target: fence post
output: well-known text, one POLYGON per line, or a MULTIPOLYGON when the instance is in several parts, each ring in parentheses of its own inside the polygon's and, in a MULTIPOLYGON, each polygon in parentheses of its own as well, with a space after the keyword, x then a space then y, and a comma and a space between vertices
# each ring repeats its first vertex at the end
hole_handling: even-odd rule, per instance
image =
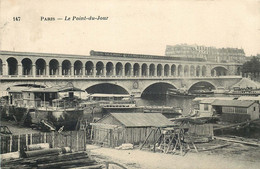
POLYGON ((32 138, 33 140, 32 134, 31 132, 30 137, 30 144, 31 146, 33 141, 32 138))
POLYGON ((10 142, 9 147, 10 145, 9 150, 11 153, 12 151, 12 135, 10 135, 10 142))
POLYGON ((72 137, 73 139, 72 135, 72 131, 70 131, 70 145, 71 151, 73 147, 72 146, 72 137))
POLYGON ((44 133, 44 142, 45 144, 47 139, 46 138, 46 133, 44 133))
POLYGON ((76 139, 77 143, 76 141, 77 152, 79 150, 79 146, 78 148, 79 144, 78 133, 78 131, 76 131, 76 139))
POLYGON ((25 135, 26 139, 26 148, 28 145, 28 134, 25 135))
POLYGON ((20 133, 18 136, 18 151, 20 151, 20 143, 21 139, 20 138, 20 133))
POLYGON ((84 151, 86 151, 86 130, 84 130, 84 151))
POLYGON ((53 130, 52 135, 52 148, 54 148, 54 147, 55 139, 54 141, 55 137, 55 134, 53 130))

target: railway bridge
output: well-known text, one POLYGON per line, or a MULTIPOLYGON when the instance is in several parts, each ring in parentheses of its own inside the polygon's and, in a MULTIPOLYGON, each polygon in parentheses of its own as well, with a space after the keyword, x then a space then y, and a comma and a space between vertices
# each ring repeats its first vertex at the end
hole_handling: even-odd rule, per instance
POLYGON ((210 62, 200 59, 184 58, 148 55, 117 53, 101 52, 91 51, 89 55, 52 54, 48 53, 36 53, 20 52, 0 51, 0 82, 2 91, 6 90, 8 87, 18 85, 32 85, 48 86, 72 84, 74 86, 83 89, 90 93, 100 92, 107 93, 127 93, 132 94, 138 97, 148 93, 156 94, 165 92, 169 88, 180 88, 185 87, 190 90, 201 87, 213 89, 219 87, 223 87, 228 88, 239 81, 242 77, 240 76, 241 64, 235 63, 220 63, 210 62))

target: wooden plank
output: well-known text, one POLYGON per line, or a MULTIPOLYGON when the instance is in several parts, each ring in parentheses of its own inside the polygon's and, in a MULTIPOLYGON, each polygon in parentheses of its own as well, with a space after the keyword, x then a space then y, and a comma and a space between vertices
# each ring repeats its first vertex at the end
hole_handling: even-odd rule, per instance
POLYGON ((146 138, 144 142, 140 147, 140 151, 146 143, 148 139, 153 131, 152 129, 146 138))
POLYGON ((18 151, 20 151, 20 147, 21 141, 20 135, 18 135, 18 151))
POLYGON ((55 134, 53 130, 52 135, 52 147, 53 149, 55 147, 54 143, 55 145, 55 134))
POLYGON ((12 152, 12 148, 13 138, 11 134, 10 136, 10 141, 9 148, 9 152, 12 152))
POLYGON ((30 145, 33 144, 33 140, 32 133, 30 135, 30 145))
POLYGON ((214 136, 215 139, 227 141, 232 142, 244 144, 254 146, 259 146, 260 148, 260 144, 251 142, 244 141, 236 140, 233 139, 220 137, 214 136))

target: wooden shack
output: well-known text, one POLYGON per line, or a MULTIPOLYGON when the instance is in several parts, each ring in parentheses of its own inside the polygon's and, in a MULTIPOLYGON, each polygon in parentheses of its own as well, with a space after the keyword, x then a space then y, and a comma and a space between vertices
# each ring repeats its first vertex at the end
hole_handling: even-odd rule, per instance
POLYGON ((253 101, 249 101, 243 100, 244 101, 238 100, 215 100, 212 104, 212 106, 218 115, 219 114, 221 117, 222 121, 235 122, 242 122, 247 120, 251 120, 258 119, 259 117, 259 105, 258 103, 253 101))
MULTIPOLYGON (((173 126, 173 123, 160 113, 111 113, 96 122, 92 124, 92 139, 94 143, 98 143, 106 145, 110 147, 114 147, 119 146, 123 143, 131 143, 136 145, 144 142, 146 138, 155 128, 162 127, 166 127, 173 126)), ((149 138, 147 142, 154 143, 159 136, 160 136, 160 132, 152 132, 153 133, 149 138)))

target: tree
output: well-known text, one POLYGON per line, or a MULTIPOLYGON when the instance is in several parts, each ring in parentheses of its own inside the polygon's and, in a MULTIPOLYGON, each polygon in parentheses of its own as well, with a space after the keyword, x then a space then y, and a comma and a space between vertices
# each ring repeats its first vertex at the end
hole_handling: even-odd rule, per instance
POLYGON ((251 73, 255 75, 255 74, 260 72, 260 61, 255 57, 254 57, 249 61, 245 62, 242 67, 242 72, 245 73, 251 73))

